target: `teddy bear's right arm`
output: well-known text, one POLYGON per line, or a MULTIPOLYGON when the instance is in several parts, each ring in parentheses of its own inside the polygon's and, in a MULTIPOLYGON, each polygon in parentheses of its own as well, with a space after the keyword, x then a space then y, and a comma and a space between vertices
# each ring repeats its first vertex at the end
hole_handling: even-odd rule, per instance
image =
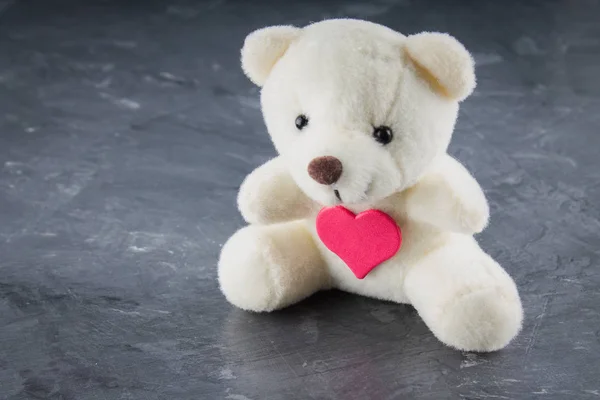
POLYGON ((279 156, 262 165, 249 174, 241 185, 238 197, 238 207, 243 217, 248 223, 265 225, 295 220, 309 217, 315 210, 316 204, 306 196, 296 184, 279 156))

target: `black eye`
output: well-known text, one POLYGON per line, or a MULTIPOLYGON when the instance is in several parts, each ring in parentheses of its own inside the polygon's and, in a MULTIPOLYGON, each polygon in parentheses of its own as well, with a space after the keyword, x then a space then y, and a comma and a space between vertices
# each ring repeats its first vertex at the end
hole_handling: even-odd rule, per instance
POLYGON ((298 130, 302 130, 303 128, 307 126, 309 121, 307 116, 306 116, 302 114, 298 116, 295 121, 295 124, 298 130))
POLYGON ((374 129, 373 136, 377 142, 382 143, 380 144, 386 145, 390 143, 393 138, 393 134, 392 129, 386 126, 379 126, 374 129))

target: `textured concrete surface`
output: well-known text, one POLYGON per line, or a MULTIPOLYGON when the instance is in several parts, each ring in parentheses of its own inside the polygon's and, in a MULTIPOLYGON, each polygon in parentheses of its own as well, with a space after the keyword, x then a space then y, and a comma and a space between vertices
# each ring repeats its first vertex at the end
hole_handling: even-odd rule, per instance
POLYGON ((401 0, 351 1, 128 1, 24 0, 0 2, 0 399, 108 400, 123 399, 234 399, 594 399, 600 397, 600 272, 599 268, 600 198, 600 43, 600 1, 466 1, 460 2, 401 0), (456 352, 441 345, 410 308, 336 292, 320 294, 290 309, 269 315, 252 315, 231 308, 221 296, 216 283, 216 260, 223 242, 243 223, 234 206, 237 187, 248 172, 274 154, 260 116, 257 91, 240 71, 238 57, 243 37, 254 28, 277 23, 301 24, 337 15, 371 19, 406 33, 437 29, 455 34, 476 55, 480 87, 463 107, 451 151, 473 171, 490 197, 493 224, 480 237, 481 245, 504 265, 520 286, 526 313, 523 332, 508 349, 489 355, 456 352))

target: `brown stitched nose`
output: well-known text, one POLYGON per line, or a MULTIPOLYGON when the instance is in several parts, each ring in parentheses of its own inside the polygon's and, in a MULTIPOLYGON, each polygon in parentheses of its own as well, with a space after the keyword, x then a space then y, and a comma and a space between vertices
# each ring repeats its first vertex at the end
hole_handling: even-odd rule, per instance
POLYGON ((343 167, 342 162, 334 156, 323 156, 313 159, 308 166, 308 174, 317 182, 324 185, 330 185, 338 181, 342 175, 343 167))

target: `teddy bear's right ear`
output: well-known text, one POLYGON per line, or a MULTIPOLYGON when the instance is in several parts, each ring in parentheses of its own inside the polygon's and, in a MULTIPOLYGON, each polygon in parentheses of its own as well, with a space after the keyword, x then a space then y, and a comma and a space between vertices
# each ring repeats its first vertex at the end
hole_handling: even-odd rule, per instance
POLYGON ((284 55, 292 41, 298 37, 300 33, 300 29, 292 26, 273 26, 254 31, 246 37, 241 53, 241 61, 243 70, 247 77, 254 83, 259 86, 263 85, 275 64, 284 55))

